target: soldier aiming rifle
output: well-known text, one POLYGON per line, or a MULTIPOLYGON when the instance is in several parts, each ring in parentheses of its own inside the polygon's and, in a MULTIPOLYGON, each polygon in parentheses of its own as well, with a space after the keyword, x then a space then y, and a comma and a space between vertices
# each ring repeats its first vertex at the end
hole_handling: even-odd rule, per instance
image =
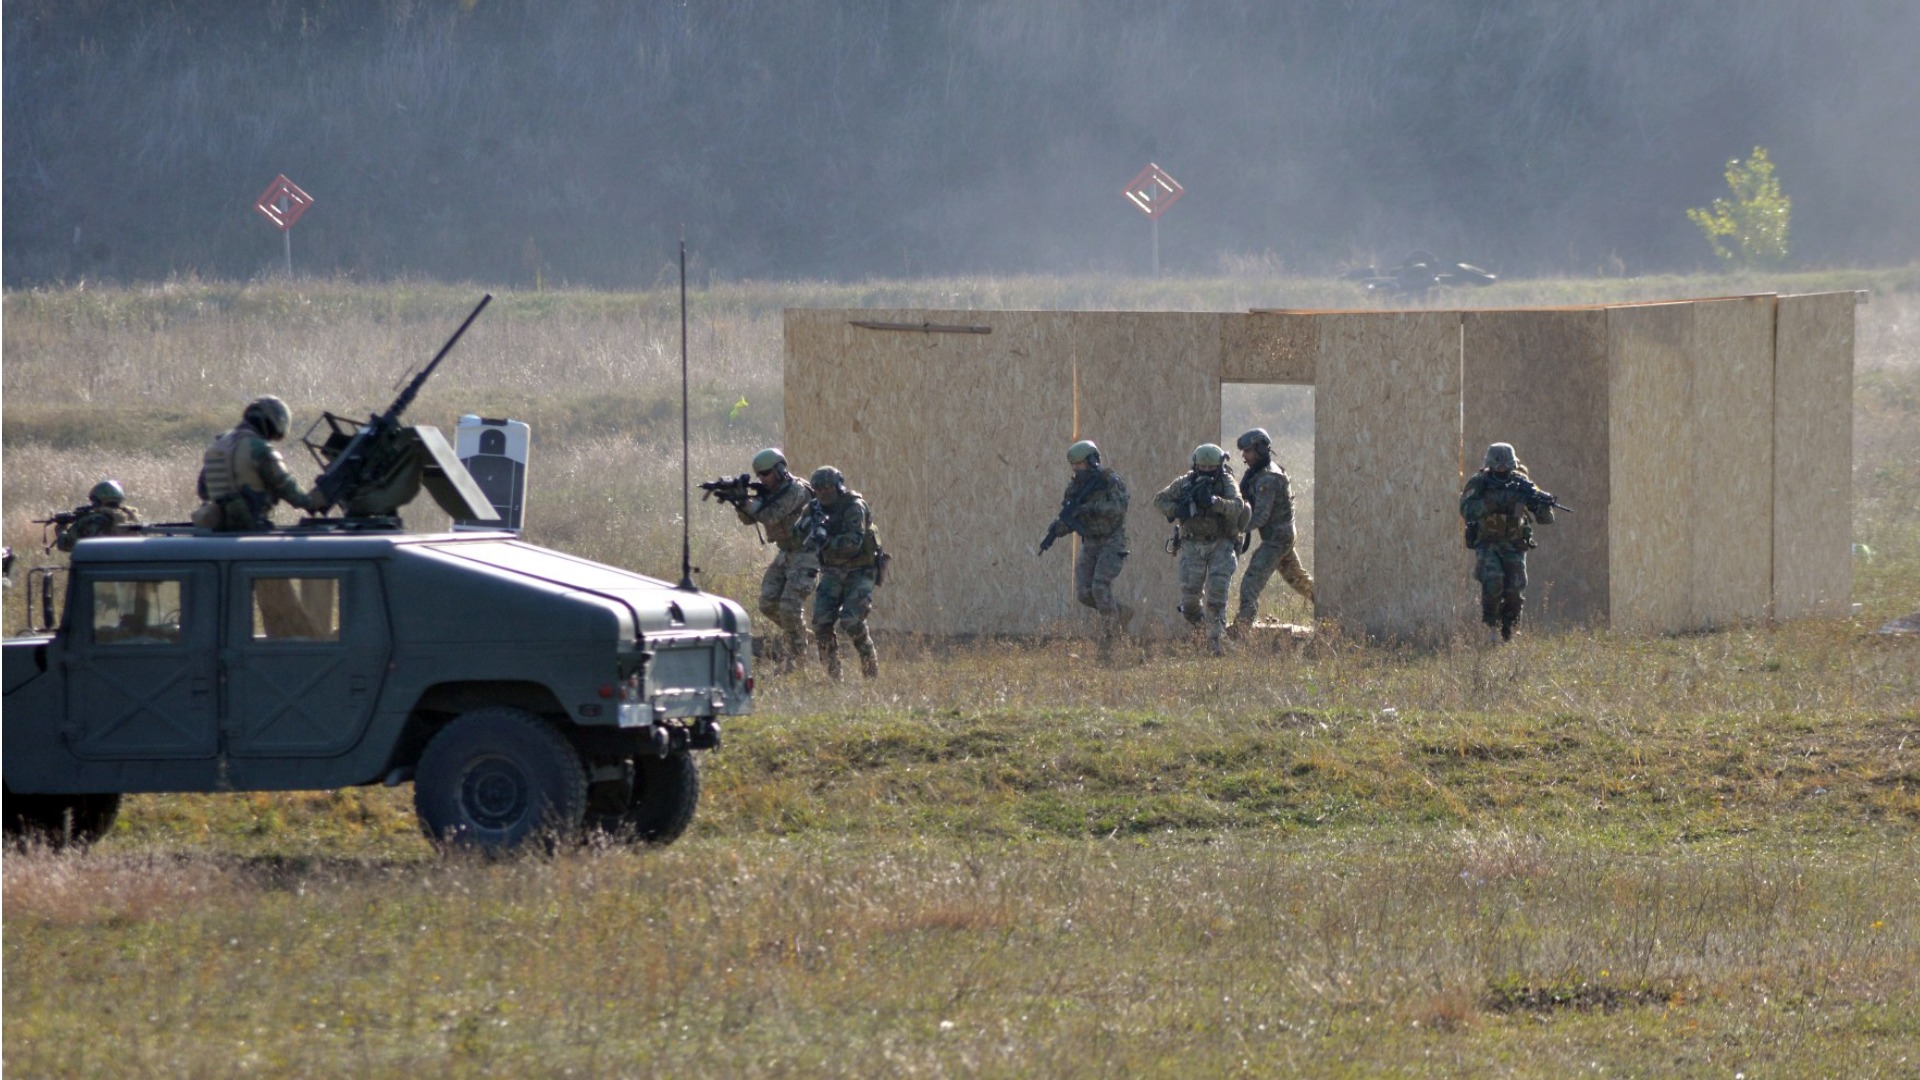
POLYGON ((790 474, 784 452, 771 446, 758 452, 751 461, 753 473, 699 484, 704 496, 732 506, 741 522, 761 531, 762 542, 776 545, 777 552, 762 578, 759 609, 785 633, 777 660, 783 672, 804 664, 811 640, 806 608, 821 576, 819 553, 826 540, 826 513, 808 482, 790 474))
POLYGON ((79 540, 97 536, 134 534, 140 531, 142 520, 138 510, 125 504, 125 490, 117 480, 105 479, 96 484, 89 493, 89 503, 33 522, 43 525, 43 540, 47 529, 55 530, 53 540, 45 544, 45 550, 70 552, 79 540))

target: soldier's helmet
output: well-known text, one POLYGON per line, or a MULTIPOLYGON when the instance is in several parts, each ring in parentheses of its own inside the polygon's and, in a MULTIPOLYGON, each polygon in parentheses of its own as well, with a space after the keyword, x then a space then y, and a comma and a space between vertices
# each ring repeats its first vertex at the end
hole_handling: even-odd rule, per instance
POLYGON ((90 502, 106 506, 119 506, 125 501, 125 492, 123 487, 117 480, 105 479, 96 484, 89 493, 90 502))
POLYGON ((810 486, 817 490, 825 488, 840 489, 844 487, 844 477, 840 470, 831 466, 822 466, 813 471, 810 477, 810 486))
POLYGON ((247 405, 242 421, 253 427, 269 440, 278 440, 286 437, 292 421, 290 409, 284 401, 276 396, 268 395, 256 399, 247 405))
POLYGON ((1222 448, 1215 444, 1207 443, 1199 446, 1194 450, 1191 461, 1194 467, 1204 469, 1216 469, 1223 465, 1225 460, 1225 453, 1222 448))
POLYGON ((770 447, 761 450, 753 456, 751 466, 755 475, 779 469, 784 471, 788 463, 786 458, 780 449, 770 447))
POLYGON ((1490 445, 1485 453, 1484 467, 1495 471, 1506 472, 1515 468, 1517 461, 1517 455, 1512 445, 1504 442, 1495 442, 1490 445))
POLYGON ((1238 449, 1243 451, 1257 448, 1264 452, 1271 447, 1271 435, 1263 428, 1254 428, 1240 435, 1236 444, 1238 449))
POLYGON ((1081 440, 1071 445, 1067 452, 1067 459, 1070 464, 1079 464, 1083 462, 1090 464, 1097 464, 1100 459, 1100 451, 1096 444, 1089 440, 1081 440))

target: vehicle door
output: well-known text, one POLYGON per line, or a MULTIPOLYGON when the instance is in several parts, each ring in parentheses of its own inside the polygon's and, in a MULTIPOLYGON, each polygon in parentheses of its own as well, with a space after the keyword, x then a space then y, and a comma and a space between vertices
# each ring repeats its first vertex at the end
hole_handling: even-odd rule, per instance
POLYGON ((218 575, 213 565, 157 565, 134 568, 81 568, 74 574, 58 658, 65 674, 67 702, 60 732, 73 753, 83 759, 193 759, 214 757, 218 743, 217 701, 218 575))
POLYGON ((362 739, 377 700, 389 656, 391 636, 377 565, 369 562, 236 563, 230 572, 224 655, 226 690, 222 725, 230 758, 332 757, 348 752, 362 739))

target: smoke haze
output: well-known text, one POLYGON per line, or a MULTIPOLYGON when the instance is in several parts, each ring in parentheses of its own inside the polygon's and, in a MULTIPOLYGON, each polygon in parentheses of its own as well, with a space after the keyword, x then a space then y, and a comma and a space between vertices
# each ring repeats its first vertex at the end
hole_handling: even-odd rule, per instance
POLYGON ((279 172, 317 198, 292 240, 301 273, 635 286, 658 280, 684 227, 709 277, 829 278, 1147 270, 1150 226, 1120 190, 1150 160, 1181 180, 1188 195, 1159 222, 1162 272, 1197 275, 1245 268, 1319 274, 1424 249, 1511 275, 1682 272, 1714 261, 1684 210, 1726 194, 1724 163, 1765 145, 1792 206, 1793 265, 1904 265, 1919 250, 1920 6, 1908 0, 1616 0, 1603 4, 1460 0, 1302 3, 988 0, 899 4, 876 0, 718 0, 688 4, 615 0, 284 0, 141 6, 83 0, 10 0, 4 11, 4 278, 9 287, 76 278, 254 277, 280 264, 281 239, 250 205, 279 172))

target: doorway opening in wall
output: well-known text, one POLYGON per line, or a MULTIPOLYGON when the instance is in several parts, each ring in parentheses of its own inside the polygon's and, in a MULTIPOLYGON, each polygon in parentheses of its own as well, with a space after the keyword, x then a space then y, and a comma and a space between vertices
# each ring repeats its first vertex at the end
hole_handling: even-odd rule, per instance
MULTIPOLYGON (((1309 385, 1222 383, 1220 444, 1228 453, 1236 477, 1243 476, 1245 467, 1235 446, 1240 434, 1257 427, 1266 429, 1273 438, 1273 461, 1289 475, 1294 504, 1295 552, 1306 573, 1314 574, 1314 388, 1309 385)), ((1300 624, 1313 623, 1313 606, 1276 571, 1266 584, 1258 600, 1258 617, 1263 620, 1300 624)), ((1238 610, 1241 574, 1236 579, 1229 614, 1238 610)), ((1242 570, 1260 542, 1256 535, 1247 554, 1242 556, 1242 570)))

